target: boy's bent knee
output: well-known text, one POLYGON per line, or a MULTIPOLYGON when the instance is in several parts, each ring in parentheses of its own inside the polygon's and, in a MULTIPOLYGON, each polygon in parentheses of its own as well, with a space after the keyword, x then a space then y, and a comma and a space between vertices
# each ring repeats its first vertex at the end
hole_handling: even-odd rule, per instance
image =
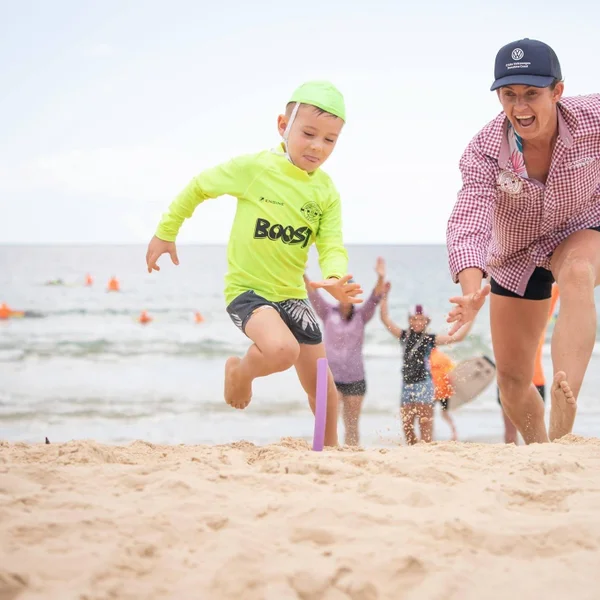
POLYGON ((300 349, 299 344, 294 340, 289 341, 274 343, 262 350, 263 355, 271 367, 276 371, 283 371, 288 369, 294 365, 299 357, 300 349))

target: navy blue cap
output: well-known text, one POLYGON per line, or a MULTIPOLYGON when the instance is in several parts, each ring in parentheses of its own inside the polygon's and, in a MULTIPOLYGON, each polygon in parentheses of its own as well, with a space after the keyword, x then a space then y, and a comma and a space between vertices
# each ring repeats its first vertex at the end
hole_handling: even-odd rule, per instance
POLYGON ((492 91, 507 85, 527 85, 537 87, 547 87, 557 80, 562 81, 562 76, 560 64, 556 54, 551 47, 540 41, 527 38, 507 44, 501 48, 496 56, 494 73, 495 81, 491 87, 492 91))

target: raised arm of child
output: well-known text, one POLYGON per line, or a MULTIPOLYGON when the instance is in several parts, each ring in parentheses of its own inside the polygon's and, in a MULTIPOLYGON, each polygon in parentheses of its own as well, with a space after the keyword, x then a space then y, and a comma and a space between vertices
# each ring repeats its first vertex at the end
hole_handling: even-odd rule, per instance
POLYGON ((363 322, 366 323, 373 317, 377 306, 382 299, 385 289, 385 276, 386 274, 384 258, 378 257, 375 270, 378 276, 376 284, 371 294, 365 304, 360 308, 360 312, 363 322))
POLYGON ((392 335, 400 339, 404 331, 397 325, 393 322, 389 316, 389 311, 388 300, 389 292, 391 288, 391 284, 388 282, 385 286, 384 290, 384 294, 381 302, 380 309, 380 313, 381 319, 383 323, 392 335))
POLYGON ((461 327, 454 335, 444 334, 439 334, 435 336, 435 342, 436 346, 446 345, 463 341, 468 334, 472 327, 474 322, 475 321, 471 320, 461 327))

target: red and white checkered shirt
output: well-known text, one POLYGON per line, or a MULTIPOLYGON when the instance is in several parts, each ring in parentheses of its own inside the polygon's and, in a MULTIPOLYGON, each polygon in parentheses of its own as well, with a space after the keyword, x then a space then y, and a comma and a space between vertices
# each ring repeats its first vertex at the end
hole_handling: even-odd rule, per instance
POLYGON ((507 131, 508 120, 503 113, 483 128, 471 141, 460 160, 463 185, 447 225, 447 243, 450 269, 454 282, 458 281, 459 272, 472 266, 490 274, 501 286, 523 297, 529 279, 536 266, 550 269, 550 256, 559 244, 575 231, 600 226, 600 94, 563 99, 558 105, 558 135, 546 184, 517 176, 511 162, 507 131))

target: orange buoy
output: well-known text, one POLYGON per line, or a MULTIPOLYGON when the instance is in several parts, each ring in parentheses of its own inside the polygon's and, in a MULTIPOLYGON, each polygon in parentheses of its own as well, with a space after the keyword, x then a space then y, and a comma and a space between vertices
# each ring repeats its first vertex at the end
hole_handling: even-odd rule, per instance
POLYGON ((147 324, 151 322, 153 319, 148 314, 146 310, 142 311, 138 319, 139 323, 143 324, 147 324))
POLYGON ((198 312, 195 312, 194 318, 196 323, 202 323, 204 320, 204 318, 201 313, 197 311, 198 312))
POLYGON ((107 291, 120 291, 120 284, 118 280, 114 275, 109 281, 108 284, 107 291))
POLYGON ((90 286, 93 285, 93 277, 88 273, 85 278, 85 284, 86 286, 90 286))
POLYGON ((2 303, 1 305, 0 303, 0 320, 4 320, 9 318, 13 312, 10 308, 6 303, 2 303))

